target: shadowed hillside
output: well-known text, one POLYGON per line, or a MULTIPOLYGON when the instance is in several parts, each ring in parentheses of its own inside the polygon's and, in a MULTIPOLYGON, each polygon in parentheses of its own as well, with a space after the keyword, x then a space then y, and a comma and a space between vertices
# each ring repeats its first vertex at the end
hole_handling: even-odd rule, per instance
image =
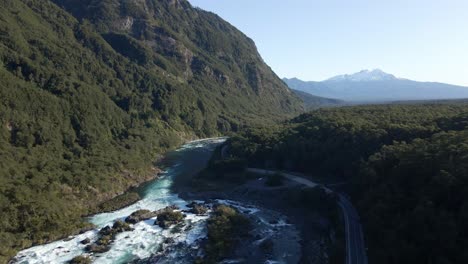
POLYGON ((242 129, 246 125, 280 120, 299 112, 301 108, 299 101, 262 60, 251 40, 214 14, 192 8, 187 1, 127 1, 121 0, 89 1, 7 0, 2 0, 0 12, 0 109, 0 210, 2 214, 0 225, 0 263, 18 249, 45 242, 76 231, 83 226, 80 216, 96 211, 97 204, 121 193, 129 187, 152 178, 156 172, 150 168, 158 155, 187 139, 218 135, 242 129))

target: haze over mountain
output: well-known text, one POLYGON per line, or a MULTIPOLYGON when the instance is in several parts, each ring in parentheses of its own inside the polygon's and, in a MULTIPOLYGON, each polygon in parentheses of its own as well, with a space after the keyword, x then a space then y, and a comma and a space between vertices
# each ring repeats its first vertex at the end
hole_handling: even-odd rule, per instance
POLYGON ((373 102, 411 100, 457 99, 464 98, 468 98, 468 87, 459 86, 434 82, 420 82, 396 77, 379 69, 365 70, 352 74, 339 75, 320 82, 310 81, 303 81, 296 78, 288 79, 282 79, 287 83, 290 88, 309 93, 316 96, 340 99, 348 101, 373 102))

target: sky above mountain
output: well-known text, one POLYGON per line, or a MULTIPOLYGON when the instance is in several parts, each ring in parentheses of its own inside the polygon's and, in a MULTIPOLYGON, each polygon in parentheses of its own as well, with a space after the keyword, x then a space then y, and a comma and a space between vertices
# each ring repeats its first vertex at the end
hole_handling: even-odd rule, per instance
POLYGON ((282 77, 297 77, 304 80, 320 81, 339 74, 357 72, 363 69, 381 68, 396 75, 420 81, 435 81, 468 86, 468 35, 466 10, 468 10, 468 1, 464 0, 441 1, 437 0, 400 0, 388 1, 358 0, 354 1, 334 0, 321 1, 301 0, 284 1, 280 0, 238 0, 234 1, 222 0, 189 0, 194 5, 217 14, 237 27, 254 40, 266 62, 282 77))

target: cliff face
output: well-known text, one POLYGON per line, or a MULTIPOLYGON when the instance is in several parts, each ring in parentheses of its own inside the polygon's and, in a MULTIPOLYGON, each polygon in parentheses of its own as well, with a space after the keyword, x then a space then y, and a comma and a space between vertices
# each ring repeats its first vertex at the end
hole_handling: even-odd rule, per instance
POLYGON ((164 1, 70 0, 2 0, 0 11, 0 209, 2 216, 0 223, 0 263, 20 248, 47 241, 74 231, 82 224, 80 218, 98 203, 96 197, 106 197, 121 192, 131 185, 144 180, 156 157, 185 139, 217 135, 241 129, 246 125, 277 120, 295 114, 300 108, 297 100, 258 55, 253 42, 233 27, 215 15, 192 7, 187 1, 179 0, 164 1))
POLYGON ((53 0, 56 4, 63 7, 79 19, 87 19, 114 49, 122 55, 152 70, 159 71, 167 78, 176 80, 184 84, 195 86, 199 85, 215 93, 223 103, 229 103, 226 111, 240 112, 236 105, 250 113, 272 113, 278 117, 296 113, 300 108, 298 101, 282 82, 262 60, 252 40, 216 15, 193 7, 186 0, 108 0, 104 1, 92 0, 53 0))

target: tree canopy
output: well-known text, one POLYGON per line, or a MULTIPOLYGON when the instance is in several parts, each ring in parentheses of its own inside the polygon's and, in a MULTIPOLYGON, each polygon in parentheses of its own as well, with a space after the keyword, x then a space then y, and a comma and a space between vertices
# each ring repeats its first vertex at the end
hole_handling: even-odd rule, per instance
POLYGON ((464 263, 468 261, 468 254, 463 250, 467 247, 468 235, 466 222, 468 199, 468 105, 463 102, 437 104, 361 106, 319 110, 304 114, 276 127, 253 129, 230 139, 230 158, 244 159, 250 166, 299 171, 333 181, 349 182, 349 192, 361 215, 371 263, 395 264, 400 263, 464 263))
POLYGON ((215 15, 192 7, 187 1, 67 0, 2 0, 0 11, 0 210, 0 263, 13 254, 18 249, 45 242, 75 232, 84 225, 80 217, 94 212, 97 204, 113 197, 131 186, 152 178, 151 167, 159 155, 188 139, 219 135, 239 130, 250 124, 279 120, 297 113, 301 108, 298 100, 262 60, 253 42, 239 31, 215 15))

